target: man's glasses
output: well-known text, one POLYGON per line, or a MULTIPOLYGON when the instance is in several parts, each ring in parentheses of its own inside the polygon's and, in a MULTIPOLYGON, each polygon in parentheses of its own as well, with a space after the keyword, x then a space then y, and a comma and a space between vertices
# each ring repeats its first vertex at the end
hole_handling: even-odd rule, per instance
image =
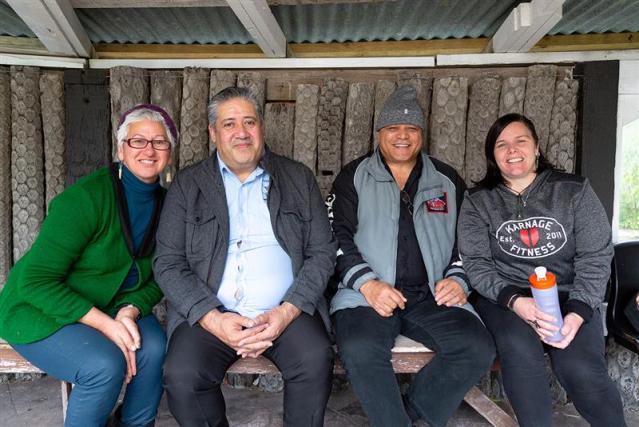
POLYGON ((171 150, 171 145, 170 141, 162 139, 149 140, 142 138, 131 138, 124 141, 128 144, 128 146, 134 149, 142 149, 146 148, 149 143, 151 144, 153 149, 161 151, 171 150))
POLYGON ((401 190, 400 194, 401 198, 401 200, 404 204, 412 217, 413 213, 414 207, 410 196, 405 190, 401 190))

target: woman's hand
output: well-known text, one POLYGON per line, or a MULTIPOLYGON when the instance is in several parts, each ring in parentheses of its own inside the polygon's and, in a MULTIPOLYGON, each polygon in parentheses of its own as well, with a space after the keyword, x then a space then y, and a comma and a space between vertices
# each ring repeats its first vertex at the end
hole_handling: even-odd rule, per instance
POLYGON ((563 325, 560 331, 564 338, 560 341, 555 342, 549 341, 544 340, 545 343, 551 346, 562 349, 566 348, 573 340, 584 321, 582 317, 575 313, 568 313, 564 318, 563 325))
POLYGON ((132 305, 127 305, 129 306, 122 307, 115 316, 115 320, 120 322, 124 324, 133 339, 136 349, 140 349, 141 345, 141 339, 137 325, 136 320, 139 316, 140 312, 138 308, 132 305))
POLYGON ((127 366, 127 372, 125 380, 127 384, 131 381, 132 377, 136 375, 136 363, 135 352, 137 349, 135 341, 128 329, 122 322, 115 320, 95 307, 92 307, 83 317, 79 319, 79 323, 92 327, 99 331, 114 343, 123 353, 127 366))
POLYGON ((560 329, 553 323, 557 320, 552 316, 538 309, 533 298, 521 296, 517 298, 513 304, 512 309, 519 317, 525 321, 532 327, 542 340, 555 334, 560 329))

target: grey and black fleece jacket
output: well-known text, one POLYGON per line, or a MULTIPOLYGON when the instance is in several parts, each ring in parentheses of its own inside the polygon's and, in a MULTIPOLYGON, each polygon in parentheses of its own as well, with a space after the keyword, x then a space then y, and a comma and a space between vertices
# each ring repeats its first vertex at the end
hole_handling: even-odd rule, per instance
POLYGON ((468 192, 462 205, 458 227, 460 253, 473 289, 485 297, 505 307, 514 294, 528 294, 529 285, 528 278, 536 266, 543 266, 556 275, 560 293, 565 292, 568 298, 562 306, 564 313, 574 312, 587 321, 591 318, 594 309, 599 308, 605 294, 613 252, 610 227, 603 207, 586 179, 581 177, 556 171, 546 170, 538 175, 526 192, 521 195, 522 219, 516 219, 518 197, 501 184, 493 189, 475 188, 468 192))
MULTIPOLYGON (((229 215, 225 190, 216 152, 211 157, 180 171, 167 194, 156 235, 156 248, 153 266, 155 278, 169 302, 168 317, 168 336, 182 322, 187 321, 192 326, 210 310, 223 307, 217 295, 226 266, 229 238, 229 215)), ((291 259, 294 279, 283 299, 311 316, 318 311, 328 327, 328 311, 323 293, 333 271, 337 244, 331 232, 323 201, 313 173, 302 164, 273 153, 267 149, 259 164, 271 177, 267 200, 273 231, 278 242, 291 259)))
MULTIPOLYGON (((369 280, 376 279, 395 285, 400 206, 400 191, 394 179, 385 166, 378 148, 374 153, 362 157, 346 165, 335 180, 327 202, 334 232, 339 244, 336 270, 340 280, 337 292, 331 302, 331 314, 342 309, 369 305, 358 289, 369 280)), ((428 276, 428 286, 433 293, 436 282, 444 277, 452 277, 468 292, 467 279, 458 256, 456 242, 456 228, 457 216, 466 185, 451 166, 422 154, 423 168, 414 200, 413 216, 415 231, 428 276)), ((467 304, 463 307, 474 313, 471 305, 467 304)))

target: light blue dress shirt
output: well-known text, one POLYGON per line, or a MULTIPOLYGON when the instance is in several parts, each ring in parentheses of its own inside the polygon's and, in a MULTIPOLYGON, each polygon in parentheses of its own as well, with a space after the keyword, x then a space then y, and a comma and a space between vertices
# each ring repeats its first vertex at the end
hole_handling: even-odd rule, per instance
POLYGON ((293 281, 292 263, 290 258, 279 244, 274 234, 267 204, 267 199, 270 182, 270 175, 260 167, 256 168, 243 183, 238 178, 224 163, 218 154, 218 161, 225 188, 229 217, 230 232, 227 259, 222 281, 217 296, 227 310, 235 311, 245 316, 252 318, 280 304, 283 298, 293 281))

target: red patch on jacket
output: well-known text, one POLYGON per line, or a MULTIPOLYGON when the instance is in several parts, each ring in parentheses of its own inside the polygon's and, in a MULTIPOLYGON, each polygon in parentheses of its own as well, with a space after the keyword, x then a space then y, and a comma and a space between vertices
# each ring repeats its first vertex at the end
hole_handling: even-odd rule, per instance
POLYGON ((447 192, 445 192, 440 195, 436 197, 426 200, 425 204, 427 212, 436 213, 448 213, 447 192))
POLYGON ((523 244, 530 248, 534 248, 537 244, 539 240, 539 233, 538 228, 534 227, 530 227, 532 228, 523 229, 519 231, 520 238, 523 244))

